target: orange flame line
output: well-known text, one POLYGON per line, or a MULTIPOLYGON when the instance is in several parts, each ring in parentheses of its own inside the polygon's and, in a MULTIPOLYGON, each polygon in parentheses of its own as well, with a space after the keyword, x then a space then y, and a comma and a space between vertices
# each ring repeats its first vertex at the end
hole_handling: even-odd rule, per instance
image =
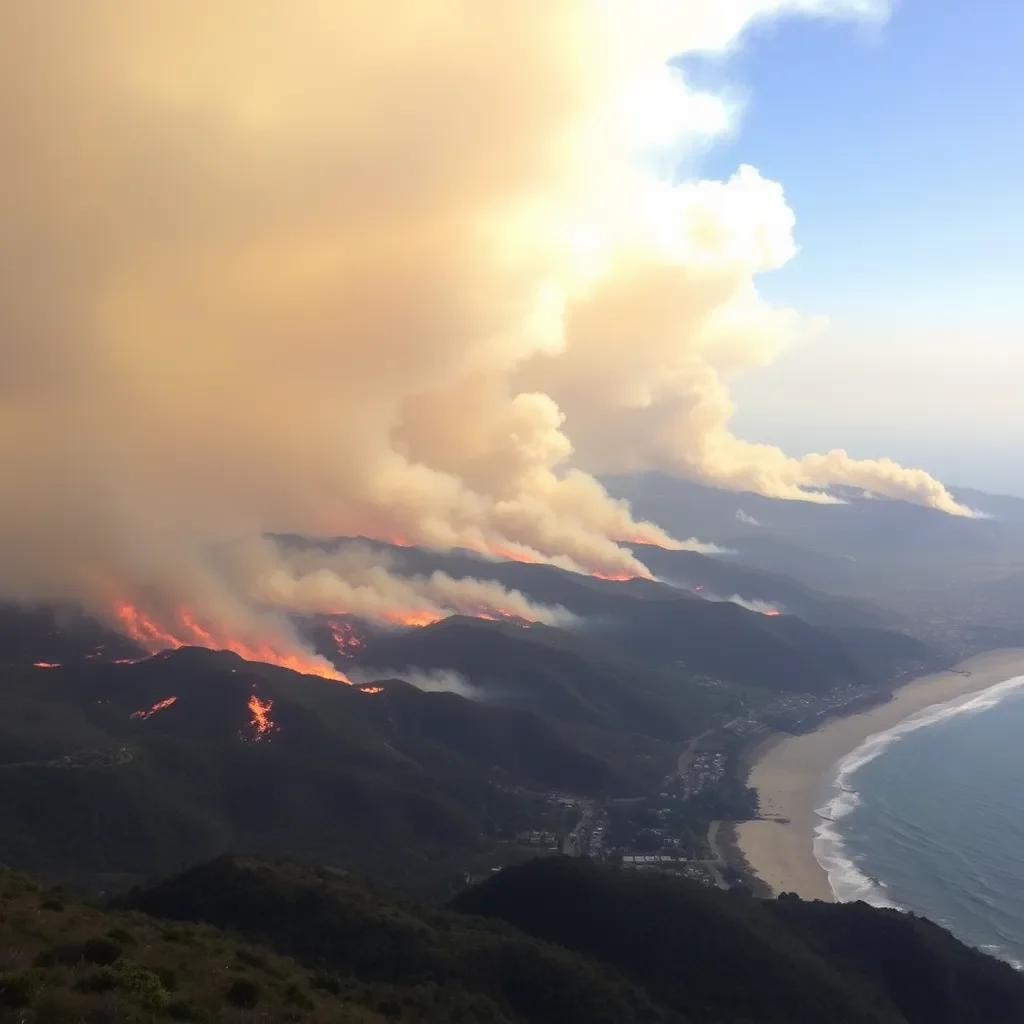
POLYGON ((176 649, 189 645, 230 651, 247 660, 267 663, 299 672, 350 684, 350 679, 319 656, 284 653, 266 643, 251 647, 237 640, 217 637, 199 623, 188 609, 180 609, 176 616, 181 636, 158 625, 132 604, 124 600, 115 602, 114 614, 127 634, 152 654, 168 649, 176 649))
POLYGON ((156 703, 148 709, 139 710, 131 714, 130 718, 134 720, 145 720, 151 717, 158 712, 167 708, 175 704, 177 700, 177 696, 171 696, 156 703))

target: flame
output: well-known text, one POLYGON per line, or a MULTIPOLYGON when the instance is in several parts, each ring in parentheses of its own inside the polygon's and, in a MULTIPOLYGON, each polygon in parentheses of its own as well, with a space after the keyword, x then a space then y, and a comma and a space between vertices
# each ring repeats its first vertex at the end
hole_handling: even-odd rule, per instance
POLYGON ((605 573, 593 571, 588 574, 599 579, 621 582, 637 579, 654 579, 653 574, 648 572, 643 574, 617 573, 605 573))
POLYGON ((384 687, 380 686, 361 686, 359 688, 360 692, 368 694, 378 694, 384 691, 384 687))
POLYGON ((121 600, 114 603, 114 614, 126 633, 152 654, 169 649, 177 649, 187 645, 230 651, 249 661, 263 662, 303 673, 350 684, 350 680, 324 659, 316 655, 284 653, 267 644, 251 646, 234 639, 216 636, 198 622, 188 609, 180 609, 176 615, 176 633, 164 628, 129 602, 121 600))
POLYGON ((327 625, 336 646, 337 653, 342 656, 350 656, 353 651, 364 646, 364 642, 351 622, 341 619, 327 621, 327 625))
POLYGON ((33 663, 33 667, 47 669, 52 669, 61 667, 60 663, 54 663, 42 661, 38 661, 33 663))
POLYGON ((761 614, 766 616, 773 617, 780 616, 781 612, 777 609, 773 608, 761 610, 761 614))
POLYGON ((415 610, 396 609, 385 614, 386 621, 394 625, 410 627, 422 627, 434 624, 447 617, 449 613, 436 610, 421 609, 415 610))
POLYGON ((273 701, 269 699, 263 701, 254 693, 249 697, 248 708, 251 716, 250 725, 254 732, 252 742, 259 742, 269 736, 271 732, 279 728, 270 716, 273 706, 273 701))
POLYGON ((149 708, 137 711, 131 714, 130 718, 133 720, 147 720, 158 712, 167 708, 175 704, 177 700, 177 696, 172 696, 157 702, 149 708))

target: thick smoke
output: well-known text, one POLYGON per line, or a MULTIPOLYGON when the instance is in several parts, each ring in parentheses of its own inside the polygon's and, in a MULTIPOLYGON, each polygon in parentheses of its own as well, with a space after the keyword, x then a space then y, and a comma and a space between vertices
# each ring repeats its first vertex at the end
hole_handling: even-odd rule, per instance
POLYGON ((331 554, 312 549, 282 552, 270 541, 257 545, 247 544, 232 551, 230 576, 256 604, 316 615, 349 615, 389 624, 425 624, 455 614, 492 618, 515 618, 552 625, 568 625, 575 619, 565 608, 533 604, 517 590, 508 590, 496 582, 465 578, 456 579, 438 570, 427 576, 404 576, 394 572, 388 555, 360 544, 347 544, 331 554))
POLYGON ((383 7, 346 0, 79 0, 0 7, 0 425, 2 593, 24 599, 74 598, 108 614, 119 600, 180 626, 184 609, 209 632, 297 645, 284 614, 262 613, 208 552, 267 533, 358 534, 554 561, 612 576, 646 573, 620 541, 676 542, 611 498, 587 471, 659 466, 784 497, 806 496, 805 487, 843 482, 955 512, 964 511, 928 475, 832 453, 798 460, 729 435, 727 374, 773 357, 801 327, 795 314, 765 307, 751 279, 792 256, 792 217, 778 188, 747 168, 728 182, 656 183, 637 169, 669 144, 703 141, 729 123, 726 104, 690 88, 663 63, 673 53, 726 49, 754 19, 783 12, 871 15, 879 5, 863 0, 501 0, 387 0, 383 7))

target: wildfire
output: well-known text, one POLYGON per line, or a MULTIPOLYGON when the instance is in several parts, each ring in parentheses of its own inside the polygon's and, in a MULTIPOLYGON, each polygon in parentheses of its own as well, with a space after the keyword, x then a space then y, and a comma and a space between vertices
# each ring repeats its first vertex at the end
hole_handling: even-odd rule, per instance
POLYGON ((781 612, 777 609, 771 608, 760 611, 762 614, 771 617, 776 617, 781 615, 781 612))
POLYGON ((198 623, 189 609, 180 609, 175 616, 174 630, 162 627, 129 602, 119 601, 114 604, 114 614, 127 634, 152 654, 163 650, 194 646, 230 651, 247 660, 265 663, 350 684, 348 678, 319 656, 281 652, 267 644, 251 646, 234 639, 215 635, 198 623))
MULTIPOLYGON (((465 549, 488 557, 529 564, 554 564, 566 567, 564 561, 548 557, 530 548, 521 545, 474 543, 464 542, 465 549)), ((614 573, 607 573, 597 570, 577 567, 573 570, 601 579, 616 581, 626 581, 637 578, 654 579, 653 575, 642 568, 639 575, 624 572, 614 573)), ((413 547, 413 543, 406 538, 397 535, 382 537, 386 542, 398 547, 413 547)), ((639 536, 635 538, 622 538, 626 540, 662 547, 669 551, 673 549, 659 540, 639 536)), ((415 625, 424 625, 429 623, 419 622, 405 623, 415 625)))
POLYGON ((133 720, 147 720, 155 714, 175 704, 178 698, 175 695, 157 702, 149 708, 137 711, 131 714, 130 718, 133 720))
POLYGON ((623 572, 619 573, 604 573, 596 571, 592 571, 588 574, 596 578, 619 582, 623 582, 635 579, 655 579, 651 573, 637 574, 632 574, 623 572))
POLYGON ((278 726, 270 717, 273 706, 273 700, 261 700, 256 694, 252 694, 248 701, 248 707, 250 714, 250 725, 254 733, 252 737, 253 742, 259 742, 268 737, 271 732, 277 730, 278 726))
POLYGON ((384 687, 378 686, 362 686, 358 688, 362 693, 371 694, 378 694, 383 692, 384 687))
POLYGON ((60 663, 54 663, 42 661, 33 662, 33 667, 47 669, 61 668, 60 663))
POLYGON ((386 612, 386 620, 394 625, 413 627, 421 627, 431 625, 447 617, 449 613, 425 609, 417 610, 410 610, 400 609, 386 612))
POLYGON ((327 625, 335 644, 337 653, 342 656, 350 656, 353 651, 364 646, 364 642, 351 622, 341 619, 327 621, 327 625))

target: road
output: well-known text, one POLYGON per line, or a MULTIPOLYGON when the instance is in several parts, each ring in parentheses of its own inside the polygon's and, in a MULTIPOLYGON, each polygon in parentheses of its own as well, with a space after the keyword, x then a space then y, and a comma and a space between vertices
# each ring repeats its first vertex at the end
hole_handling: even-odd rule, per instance
POLYGON ((706 862, 708 869, 715 881, 718 888, 723 889, 729 888, 722 874, 722 869, 725 863, 721 850, 718 844, 718 835, 722 822, 714 819, 710 824, 707 839, 708 845, 712 855, 712 859, 706 862))
POLYGON ((580 805, 581 809, 581 818, 575 827, 566 837, 563 843, 563 854, 576 857, 582 856, 588 845, 593 815, 593 805, 591 801, 582 801, 580 805))

